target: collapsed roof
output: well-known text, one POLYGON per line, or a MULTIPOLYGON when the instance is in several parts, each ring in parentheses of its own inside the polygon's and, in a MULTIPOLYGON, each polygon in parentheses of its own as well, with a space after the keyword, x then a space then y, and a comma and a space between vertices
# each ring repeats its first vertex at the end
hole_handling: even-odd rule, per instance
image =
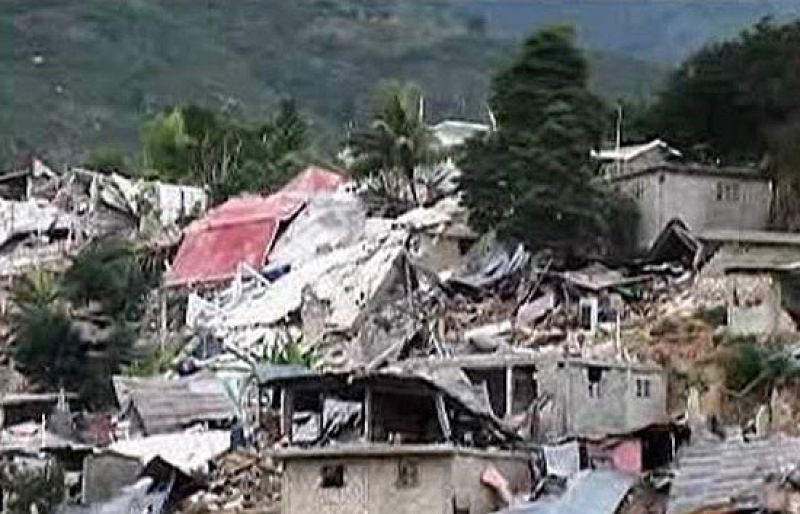
POLYGON ((248 196, 231 199, 210 211, 201 219, 194 222, 185 229, 185 236, 174 262, 165 279, 166 285, 171 287, 198 284, 206 284, 229 280, 234 276, 240 263, 245 263, 256 269, 262 268, 281 228, 283 223, 296 216, 316 193, 336 190, 346 179, 339 174, 319 168, 309 167, 276 193, 268 197, 248 196))
POLYGON ((195 375, 191 377, 175 380, 160 378, 141 378, 117 376, 113 377, 113 383, 118 403, 122 412, 127 412, 140 422, 145 433, 150 435, 177 431, 199 422, 215 421, 224 423, 236 418, 235 405, 228 395, 223 383, 214 376, 195 375))

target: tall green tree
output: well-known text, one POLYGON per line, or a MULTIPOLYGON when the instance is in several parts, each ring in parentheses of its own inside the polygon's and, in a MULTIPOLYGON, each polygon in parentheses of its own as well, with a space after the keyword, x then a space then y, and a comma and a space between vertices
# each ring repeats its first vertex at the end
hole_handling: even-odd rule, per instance
POLYGON ((202 107, 192 105, 174 109, 168 113, 159 115, 144 127, 143 139, 145 165, 154 172, 155 177, 175 182, 191 183, 209 186, 214 200, 219 201, 243 192, 259 193, 266 188, 279 186, 309 161, 307 126, 294 101, 282 101, 273 116, 257 125, 245 123, 202 107))
POLYGON ((517 237, 536 248, 551 248, 566 254, 581 254, 610 251, 620 240, 618 227, 613 224, 624 218, 631 224, 625 232, 631 234, 637 214, 632 204, 594 182, 588 151, 600 142, 607 111, 604 104, 587 89, 588 69, 582 53, 574 46, 572 30, 564 27, 552 27, 537 32, 526 41, 517 60, 494 78, 491 105, 497 120, 497 130, 468 142, 464 156, 460 161, 465 202, 471 211, 471 223, 480 230, 497 227, 502 234, 517 237))
POLYGON ((81 389, 86 377, 85 371, 86 361, 86 349, 77 331, 73 328, 68 312, 64 309, 47 306, 43 306, 22 312, 15 320, 14 357, 18 365, 25 374, 50 390, 64 387, 72 391, 81 389))
POLYGON ((774 220, 779 228, 800 229, 800 203, 795 200, 800 191, 800 154, 796 149, 800 140, 800 74, 800 22, 777 24, 766 18, 731 40, 705 47, 682 64, 672 77, 648 115, 652 134, 664 137, 690 151, 696 149, 694 157, 728 164, 761 163, 777 182, 774 220))
POLYGON ((83 306, 93 302, 102 306, 103 314, 119 320, 136 320, 144 307, 144 302, 148 291, 158 283, 159 275, 158 270, 144 269, 134 247, 126 241, 112 240, 105 240, 90 244, 77 255, 72 264, 64 273, 61 287, 66 298, 75 306, 83 306))
POLYGON ((418 197, 415 185, 415 171, 421 166, 433 164, 439 160, 442 155, 434 135, 424 121, 422 92, 415 86, 406 83, 390 82, 379 88, 377 106, 368 128, 354 133, 350 138, 349 147, 353 154, 354 161, 351 167, 356 174, 379 176, 385 193, 398 196, 400 187, 408 187, 412 201, 418 204, 418 197))
POLYGON ((88 402, 99 406, 112 398, 110 376, 119 371, 121 365, 130 361, 130 351, 136 337, 136 328, 142 317, 148 293, 157 283, 159 272, 146 267, 138 252, 125 242, 108 240, 95 243, 82 250, 67 270, 60 276, 45 272, 34 272, 15 286, 12 297, 14 309, 12 319, 15 361, 24 374, 41 386, 50 390, 62 387, 84 394, 88 402))

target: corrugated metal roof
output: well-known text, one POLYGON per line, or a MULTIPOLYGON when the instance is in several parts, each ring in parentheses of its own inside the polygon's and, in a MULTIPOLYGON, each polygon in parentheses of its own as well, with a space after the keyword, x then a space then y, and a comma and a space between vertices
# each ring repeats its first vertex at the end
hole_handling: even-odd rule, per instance
POLYGON ((239 264, 244 262, 259 270, 264 265, 282 222, 288 221, 302 209, 311 194, 334 190, 346 180, 343 176, 320 168, 310 167, 297 176, 278 192, 268 197, 246 196, 232 199, 211 210, 201 219, 191 224, 185 231, 185 236, 170 270, 166 275, 165 283, 169 286, 217 282, 229 279, 234 275, 239 264))
POLYGON ((599 151, 592 151, 591 156, 599 160, 610 160, 614 161, 618 160, 627 161, 635 158, 650 150, 658 148, 663 150, 668 154, 679 157, 682 155, 681 152, 671 147, 665 142, 659 139, 655 139, 647 143, 622 146, 619 148, 603 149, 599 151))
POLYGON ((614 514, 636 480, 634 477, 612 470, 589 470, 580 472, 570 479, 567 491, 563 495, 554 498, 548 497, 513 507, 502 512, 506 514, 614 514))
POLYGON ((206 470, 208 462, 228 450, 230 446, 230 435, 228 431, 212 430, 208 431, 188 431, 177 433, 163 434, 135 439, 117 441, 108 447, 110 451, 139 459, 144 465, 156 457, 160 458, 188 475, 206 470))
POLYGON ((193 377, 176 380, 170 380, 159 378, 139 378, 115 376, 113 381, 118 401, 123 412, 131 408, 139 415, 145 431, 148 435, 178 431, 196 422, 233 420, 236 416, 234 403, 228 396, 223 383, 214 376, 193 377))
POLYGON ((317 374, 314 371, 303 366, 291 364, 282 365, 276 364, 262 364, 257 366, 255 372, 259 383, 267 383, 271 381, 297 377, 312 376, 317 374))
POLYGON ((747 508, 757 505, 759 492, 765 478, 770 473, 783 471, 794 467, 800 459, 800 438, 777 437, 749 442, 744 442, 740 437, 730 437, 724 441, 700 441, 682 449, 678 457, 676 475, 671 488, 667 514, 686 514, 695 512, 702 508, 716 507, 727 508, 747 508))

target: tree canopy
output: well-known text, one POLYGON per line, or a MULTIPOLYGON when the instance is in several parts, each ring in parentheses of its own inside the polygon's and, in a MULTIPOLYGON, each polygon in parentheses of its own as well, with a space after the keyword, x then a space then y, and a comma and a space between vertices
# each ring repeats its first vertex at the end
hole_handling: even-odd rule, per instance
POLYGON ((672 76, 651 113, 653 130, 664 134, 676 143, 686 147, 699 144, 707 145, 715 156, 729 162, 759 160, 769 151, 773 131, 800 119, 800 76, 796 71, 800 65, 800 22, 779 25, 765 18, 753 27, 744 31, 734 39, 705 47, 687 60, 672 76))
POLYGON ((130 360, 130 352, 136 335, 133 328, 142 318, 150 289, 158 283, 158 275, 145 267, 137 251, 125 242, 108 240, 93 243, 82 251, 62 276, 42 271, 34 272, 20 280, 13 289, 14 314, 12 318, 15 361, 22 371, 37 384, 51 390, 61 387, 87 394, 92 403, 101 404, 111 399, 110 375, 119 371, 120 365, 130 360))
POLYGON ((464 172, 462 182, 473 225, 480 230, 497 227, 501 233, 521 239, 535 248, 551 248, 566 254, 583 254, 609 251, 614 246, 624 243, 621 234, 631 234, 634 230, 615 230, 614 223, 623 220, 632 227, 636 220, 636 211, 629 202, 594 182, 588 152, 600 142, 607 109, 587 88, 587 64, 581 52, 575 47, 571 30, 562 26, 540 30, 526 41, 517 60, 494 79, 491 106, 497 118, 497 130, 468 142, 460 166, 464 172))
POLYGON ((800 73, 800 22, 777 24, 767 18, 733 39, 705 47, 687 60, 672 76, 646 118, 651 134, 665 138, 690 152, 694 158, 711 160, 725 164, 759 163, 777 180, 776 201, 773 207, 773 221, 778 228, 800 229, 800 206, 795 200, 800 189, 800 153, 797 149, 800 135, 800 73))
POLYGON ((371 175, 379 177, 383 192, 395 197, 400 196, 402 188, 408 187, 412 201, 418 203, 415 181, 415 172, 419 166, 432 164, 438 160, 439 156, 437 141, 423 118, 423 98, 419 89, 411 84, 391 82, 383 85, 378 91, 376 108, 368 128, 356 132, 349 138, 349 148, 353 155, 352 169, 360 176, 371 175))
POLYGON ((308 162, 307 126, 294 103, 288 100, 282 102, 274 115, 261 124, 250 125, 198 106, 180 107, 158 115, 145 126, 142 136, 144 166, 157 178, 172 182, 192 183, 209 186, 214 200, 219 201, 242 192, 259 192, 269 187, 278 187, 308 162))

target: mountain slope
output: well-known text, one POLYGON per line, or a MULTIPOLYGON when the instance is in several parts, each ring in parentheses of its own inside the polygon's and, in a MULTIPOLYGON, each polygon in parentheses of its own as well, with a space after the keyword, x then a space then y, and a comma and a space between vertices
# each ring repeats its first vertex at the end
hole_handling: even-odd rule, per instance
POLYGON ((581 43, 589 48, 662 63, 676 64, 707 43, 735 36, 739 31, 765 17, 771 17, 779 21, 800 17, 800 3, 796 0, 678 0, 662 1, 598 0, 450 0, 452 4, 459 6, 481 20, 481 24, 491 33, 505 37, 518 38, 543 25, 557 23, 566 23, 576 27, 581 43))
MULTIPOLYGON (((370 107, 372 90, 380 80, 395 78, 417 81, 426 92, 426 111, 431 121, 444 116, 485 119, 485 99, 491 73, 514 55, 515 42, 488 38, 471 18, 441 2, 428 4, 395 0, 83 0, 3 0, 0 9, 0 164, 25 151, 40 151, 57 163, 81 161, 95 148, 116 148, 135 155, 141 123, 158 110, 179 103, 196 102, 256 119, 281 97, 293 96, 312 118, 315 137, 328 143, 341 136, 350 122, 364 119, 370 107)), ((593 85, 610 97, 647 95, 664 75, 660 68, 617 56, 595 55, 593 85)))

